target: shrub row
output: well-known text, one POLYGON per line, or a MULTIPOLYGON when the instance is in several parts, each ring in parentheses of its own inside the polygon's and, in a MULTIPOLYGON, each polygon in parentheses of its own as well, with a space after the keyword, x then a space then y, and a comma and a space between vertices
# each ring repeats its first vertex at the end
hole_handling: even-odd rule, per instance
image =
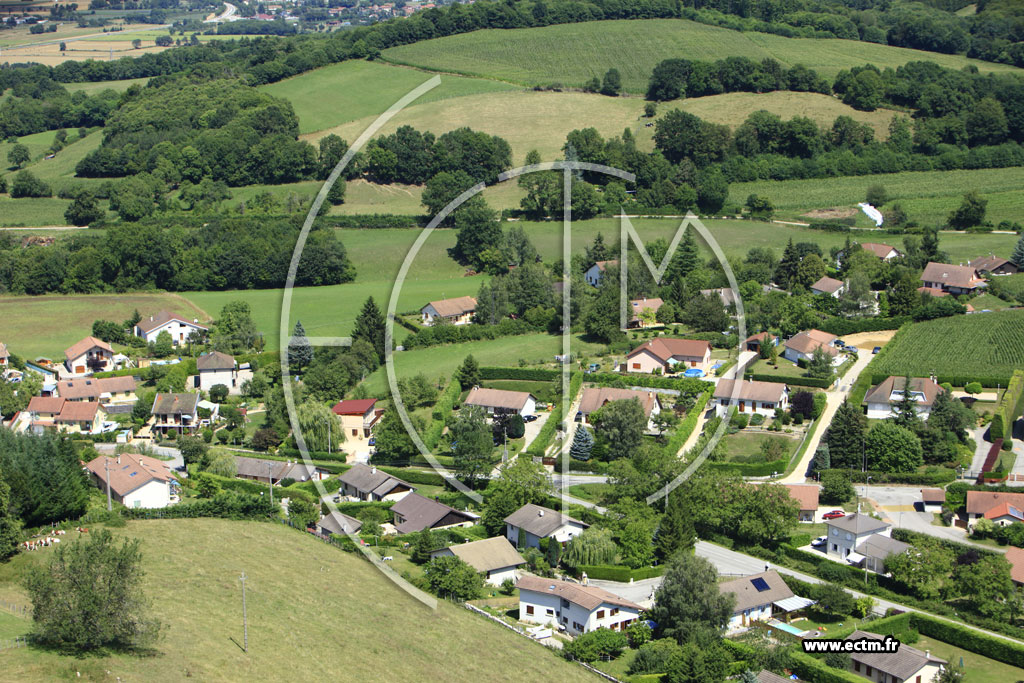
POLYGON ((137 508, 123 508, 120 514, 129 519, 217 517, 232 519, 245 519, 270 518, 276 511, 276 505, 271 504, 268 496, 253 495, 231 491, 221 493, 211 498, 157 509, 137 508))
POLYGON ((542 331, 524 320, 504 319, 496 325, 447 325, 433 326, 420 329, 417 334, 406 338, 403 343, 404 348, 411 349, 445 344, 460 343, 483 340, 492 340, 504 337, 528 334, 542 331))
POLYGON ((898 329, 902 325, 911 321, 910 316, 878 317, 871 318, 851 319, 836 316, 829 318, 817 327, 822 330, 838 336, 842 336, 856 333, 898 329))
POLYGON ((380 214, 354 214, 352 215, 324 216, 317 217, 317 224, 337 228, 360 229, 419 228, 425 225, 424 216, 410 215, 380 214))
POLYGON ((1012 428, 1008 431, 1006 427, 1013 424, 1016 419, 1024 410, 1024 370, 1016 370, 1007 384, 1006 390, 993 416, 990 427, 992 440, 1012 437, 1012 428))
POLYGON ((987 550, 976 546, 966 546, 965 544, 952 540, 938 538, 930 535, 905 529, 896 528, 892 530, 892 538, 912 545, 923 542, 941 545, 956 556, 960 555, 967 551, 977 552, 979 556, 992 555, 997 555, 994 551, 987 550))
POLYGON ((845 470, 849 475, 852 483, 866 483, 868 476, 874 483, 887 483, 916 485, 937 486, 955 481, 956 477, 955 470, 939 466, 929 466, 922 472, 898 473, 894 472, 872 471, 865 472, 845 470))
POLYGON ((453 409, 461 394, 461 387, 455 375, 453 375, 450 381, 436 403, 432 411, 432 421, 421 438, 428 449, 433 450, 439 442, 445 426, 446 419, 453 409))
MULTIPOLYGON (((562 401, 557 401, 547 420, 527 451, 530 455, 542 457, 546 451, 548 446, 553 439, 557 427, 567 416, 562 415, 562 401)), ((581 389, 584 377, 582 372, 574 371, 571 378, 569 395, 574 398, 581 389)))
POLYGON ((760 373, 746 373, 745 379, 757 381, 781 383, 797 386, 803 386, 827 389, 832 385, 835 380, 830 378, 823 379, 807 377, 794 377, 760 373))
POLYGON ((707 404, 713 393, 713 389, 706 389, 697 400, 683 421, 678 424, 672 436, 668 441, 665 447, 665 452, 671 454, 677 453, 682 447, 695 429, 700 417, 704 412, 707 404))
MULTIPOLYGON (((414 334, 418 334, 423 328, 414 324, 403 317, 403 316, 399 315, 395 317, 395 321, 400 325, 406 329, 414 333, 414 334)), ((403 349, 407 346, 403 344, 403 349)))
MULTIPOLYGON (((995 388, 998 386, 1006 387, 1010 379, 1008 376, 940 375, 936 377, 938 384, 948 383, 954 386, 962 387, 972 382, 977 382, 986 388, 995 388)), ((890 375, 886 373, 872 373, 871 378, 871 384, 876 385, 887 379, 890 375)))
POLYGON ((914 625, 921 634, 968 650, 984 656, 1019 668, 1024 668, 1024 645, 1017 642, 996 637, 970 629, 960 624, 944 621, 926 614, 913 613, 911 617, 914 625))
POLYGON ((574 458, 569 458, 569 467, 570 471, 587 472, 602 474, 606 474, 608 470, 608 463, 596 460, 581 461, 574 458))
POLYGON ((560 371, 556 369, 532 368, 506 367, 480 367, 480 377, 484 380, 514 380, 537 381, 557 381, 560 377, 560 371))
POLYGON ((821 683, 864 683, 864 678, 851 672, 833 668, 810 655, 804 653, 797 645, 791 651, 790 655, 793 666, 793 670, 801 679, 821 683))
POLYGON ((578 576, 585 572, 589 579, 604 580, 627 583, 631 580, 641 580, 661 576, 664 570, 664 565, 634 569, 623 566, 597 565, 582 565, 575 568, 578 576))
POLYGON ((587 381, 602 386, 624 382, 629 385, 650 388, 670 389, 679 391, 685 394, 696 395, 714 388, 713 383, 695 378, 678 378, 641 374, 594 373, 587 376, 587 381))

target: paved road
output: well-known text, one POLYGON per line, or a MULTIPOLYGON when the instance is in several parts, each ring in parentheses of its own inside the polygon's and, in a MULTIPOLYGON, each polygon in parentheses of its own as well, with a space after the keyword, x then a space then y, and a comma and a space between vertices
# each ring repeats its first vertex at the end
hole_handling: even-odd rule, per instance
POLYGON ((552 482, 555 490, 565 502, 581 505, 585 507, 593 509, 599 513, 603 514, 606 512, 606 508, 589 501, 576 497, 564 492, 571 486, 578 484, 595 483, 606 483, 608 479, 605 475, 585 475, 575 474, 563 475, 556 473, 552 475, 552 482))
POLYGON ((868 486, 854 485, 858 494, 865 495, 867 500, 896 528, 900 528, 967 545, 971 545, 994 552, 1005 552, 1005 549, 976 543, 968 539, 966 530, 955 527, 936 526, 932 524, 933 513, 919 511, 914 505, 920 501, 920 490, 916 487, 884 486, 868 486))
POLYGON ((856 361, 844 377, 837 382, 834 388, 826 392, 827 400, 826 408, 820 418, 813 427, 814 432, 809 438, 806 450, 792 473, 779 481, 783 483, 803 483, 806 479, 807 473, 821 439, 838 408, 848 396, 854 383, 860 374, 867 366, 873 357, 872 353, 861 350, 856 361))
POLYGON ((985 438, 989 432, 988 426, 980 426, 971 431, 976 447, 969 472, 974 473, 979 473, 983 471, 983 467, 992 443, 985 438))

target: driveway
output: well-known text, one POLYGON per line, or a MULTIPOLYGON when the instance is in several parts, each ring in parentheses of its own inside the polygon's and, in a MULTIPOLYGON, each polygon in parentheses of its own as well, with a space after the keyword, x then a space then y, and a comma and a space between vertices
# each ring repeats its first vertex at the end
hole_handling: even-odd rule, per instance
POLYGON ((547 422, 551 415, 550 411, 536 412, 537 420, 525 423, 524 443, 523 450, 527 450, 534 440, 535 440, 544 424, 547 422))
POLYGON ((1005 552, 1005 548, 979 544, 969 540, 966 531, 957 527, 940 526, 932 524, 934 513, 921 511, 917 505, 921 500, 919 487, 871 486, 854 485, 857 492, 866 496, 866 501, 882 514, 883 518, 895 527, 929 535, 941 539, 981 548, 994 552, 1005 552))

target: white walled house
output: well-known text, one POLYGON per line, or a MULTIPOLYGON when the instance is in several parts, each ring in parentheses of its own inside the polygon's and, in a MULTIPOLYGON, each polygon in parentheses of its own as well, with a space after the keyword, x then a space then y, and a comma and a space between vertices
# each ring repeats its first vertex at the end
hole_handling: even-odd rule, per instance
POLYGON ((364 501, 398 501, 414 491, 414 487, 408 483, 379 470, 374 466, 357 463, 339 477, 341 485, 338 492, 342 495, 364 501))
POLYGON ((891 533, 891 525, 875 518, 859 513, 855 513, 841 518, 826 520, 827 532, 826 553, 831 556, 837 557, 856 564, 860 562, 863 556, 857 553, 857 548, 870 537, 876 535, 889 537, 891 533))
POLYGON ((196 361, 197 370, 196 381, 196 387, 208 393, 212 387, 220 384, 226 386, 231 394, 239 394, 237 363, 232 356, 218 351, 213 351, 199 357, 196 361))
POLYGON ((563 544, 582 533, 589 525, 548 508, 532 504, 527 504, 505 518, 506 528, 506 537, 513 546, 520 547, 539 547, 541 538, 550 538, 563 544), (523 534, 523 543, 520 545, 520 530, 523 534))
POLYGON ((172 484, 174 478, 167 463, 147 456, 125 453, 115 457, 99 456, 86 465, 92 479, 101 490, 106 493, 108 480, 112 499, 128 507, 135 508, 164 508, 177 501, 172 494, 172 484))
POLYGON ((718 380, 712 399, 718 417, 726 417, 730 408, 735 405, 739 414, 760 414, 766 417, 774 417, 776 409, 786 410, 788 406, 788 387, 781 383, 726 379, 718 380))
POLYGON ((734 608, 727 625, 727 633, 735 633, 751 626, 755 622, 765 622, 777 615, 783 616, 787 613, 808 607, 815 601, 796 596, 776 571, 770 570, 719 584, 720 594, 731 593, 735 596, 734 608))
MULTIPOLYGON (((928 651, 923 651, 901 643, 895 652, 854 652, 850 654, 849 670, 867 680, 879 683, 933 683, 948 662, 932 655, 928 651)), ((855 641, 862 640, 884 640, 885 636, 860 630, 856 630, 845 639, 855 641)))
POLYGON ((187 343, 189 335, 194 331, 204 334, 208 331, 208 327, 199 324, 197 319, 189 320, 164 310, 139 321, 133 328, 133 334, 143 339, 148 343, 155 342, 161 332, 166 331, 170 334, 173 345, 177 346, 187 343))
POLYGON ((499 536, 482 540, 453 545, 431 552, 431 558, 450 556, 458 557, 484 576, 485 582, 490 585, 499 586, 506 580, 518 581, 517 569, 526 562, 504 536, 499 536))
POLYGON ((583 390, 579 406, 579 411, 582 415, 582 423, 589 425, 590 415, 601 408, 609 402, 623 400, 635 400, 639 401, 648 420, 646 430, 650 433, 657 433, 654 418, 661 413, 661 405, 657 394, 652 391, 635 390, 606 387, 588 387, 583 390))
POLYGON ((876 243, 866 242, 859 245, 864 249, 884 261, 889 261, 902 257, 903 253, 890 245, 882 243, 876 243))
POLYGON ((707 371, 710 362, 712 348, 710 342, 697 340, 677 339, 660 337, 649 341, 630 351, 626 358, 626 368, 628 372, 643 373, 651 373, 658 371, 665 373, 681 372, 691 368, 707 371))
POLYGON ((467 396, 464 405, 471 406, 478 406, 484 409, 488 415, 514 413, 524 416, 534 414, 536 406, 536 399, 531 393, 478 387, 473 387, 467 396))
POLYGON ((91 336, 83 339, 65 350, 65 360, 64 364, 67 374, 74 376, 81 376, 115 369, 112 346, 104 341, 91 336))
POLYGON ((468 296, 430 302, 421 309, 421 321, 423 325, 430 326, 438 319, 442 319, 453 325, 464 325, 470 323, 475 312, 477 303, 475 298, 468 296))
POLYGON ((606 261, 598 261, 587 270, 584 276, 586 282, 595 287, 599 286, 605 272, 608 266, 613 266, 617 267, 619 263, 617 260, 608 260, 606 261))
POLYGON ((826 276, 824 276, 810 286, 811 294, 830 296, 834 298, 839 298, 845 289, 845 285, 842 281, 826 276))
POLYGON ((602 628, 619 631, 625 629, 639 618, 642 607, 600 588, 529 575, 521 577, 516 586, 519 591, 519 620, 527 622, 551 626, 562 629, 573 636, 602 628))
MULTIPOLYGON (((872 419, 886 419, 896 416, 896 409, 902 401, 905 388, 906 378, 891 376, 873 388, 865 396, 864 403, 867 407, 867 418, 872 419)), ((927 419, 938 395, 943 389, 934 380, 926 378, 910 378, 910 392, 915 404, 915 412, 923 419, 927 419)))
POLYGON ((784 343, 783 357, 795 363, 801 360, 810 361, 813 357, 815 351, 819 348, 832 358, 833 366, 842 363, 842 356, 835 344, 838 339, 835 335, 818 330, 813 329, 798 333, 784 343))
POLYGON ((939 289, 952 295, 969 294, 986 285, 985 281, 974 267, 948 264, 933 262, 928 262, 920 278, 925 288, 934 289, 939 289))

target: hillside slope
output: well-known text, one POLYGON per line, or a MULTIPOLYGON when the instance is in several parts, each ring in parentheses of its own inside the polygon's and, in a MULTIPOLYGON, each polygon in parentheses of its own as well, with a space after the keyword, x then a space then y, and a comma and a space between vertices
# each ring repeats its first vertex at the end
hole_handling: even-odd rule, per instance
POLYGON ((613 67, 620 71, 624 88, 631 92, 643 92, 654 65, 666 58, 681 57, 693 60, 714 60, 740 55, 756 61, 771 57, 788 67, 801 62, 829 79, 842 69, 871 62, 881 68, 926 59, 956 70, 970 63, 982 71, 1021 71, 1015 68, 961 57, 849 40, 788 38, 769 34, 740 32, 679 19, 602 21, 513 30, 488 29, 391 48, 383 51, 384 60, 436 70, 496 78, 529 86, 556 83, 577 86, 613 67))
MULTIPOLYGON (((450 604, 440 604, 436 613, 407 595, 365 562, 281 525, 211 519, 138 521, 118 531, 142 539, 147 586, 155 614, 169 627, 156 656, 72 659, 27 648, 3 652, 4 680, 37 681, 73 678, 78 670, 84 679, 135 681, 222 680, 300 681, 315 680, 390 681, 594 680, 588 673, 530 642, 450 604), (242 652, 241 596, 239 576, 243 570, 247 576, 249 654, 242 652)), ((24 604, 11 582, 27 562, 43 561, 48 550, 21 556, 0 569, 0 597, 24 604)))

